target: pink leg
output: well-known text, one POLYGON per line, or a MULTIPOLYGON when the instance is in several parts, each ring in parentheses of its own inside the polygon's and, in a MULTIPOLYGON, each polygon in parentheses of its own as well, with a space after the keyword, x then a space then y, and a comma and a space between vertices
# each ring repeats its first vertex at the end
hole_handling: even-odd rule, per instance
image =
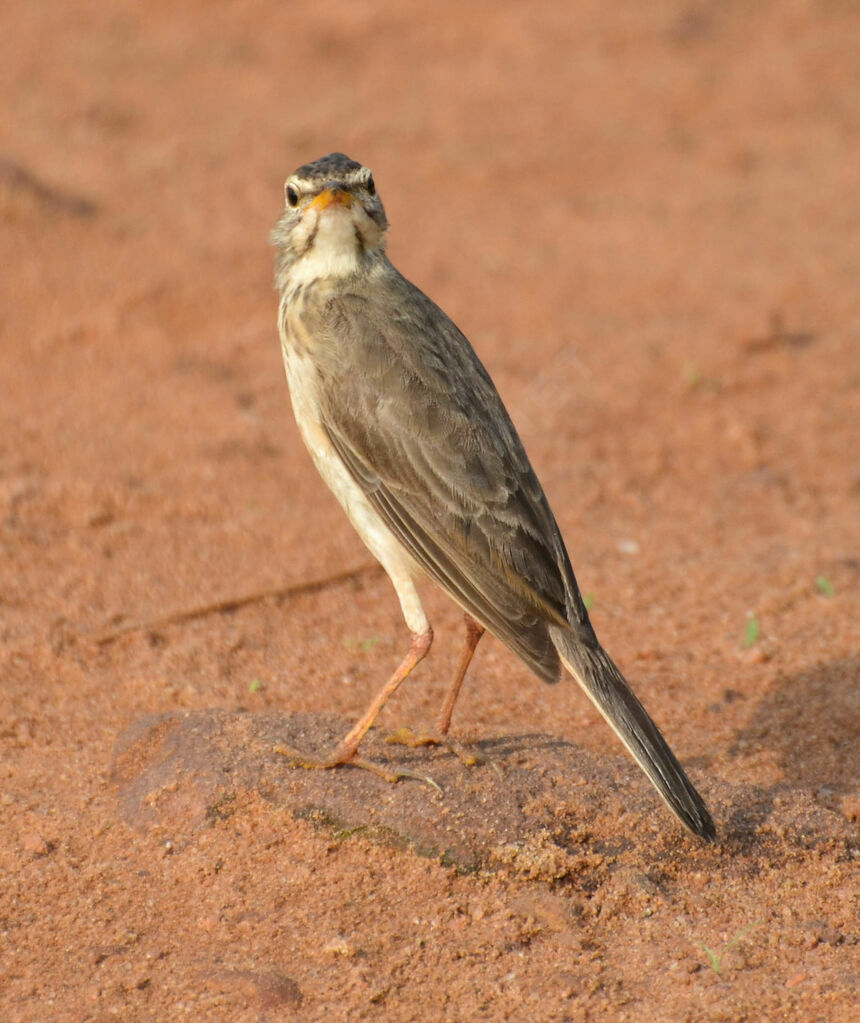
POLYGON ((475 757, 461 749, 447 738, 454 707, 467 671, 478 643, 485 629, 466 613, 465 618, 467 632, 466 641, 460 656, 457 668, 439 714, 436 730, 429 733, 414 734, 408 727, 402 727, 386 738, 386 742, 406 745, 414 748, 422 746, 440 745, 447 746, 466 766, 472 766, 477 762, 475 757))
POLYGON ((374 772, 392 782, 401 777, 415 777, 435 785, 432 780, 403 769, 390 770, 383 766, 356 756, 359 745, 381 710, 400 685, 429 651, 433 638, 432 628, 428 628, 424 634, 413 634, 407 654, 396 671, 374 699, 364 714, 329 756, 319 759, 307 756, 301 752, 282 746, 275 746, 276 752, 294 759, 301 766, 309 768, 329 768, 348 763, 374 772))
POLYGON ((408 653, 394 674, 372 702, 363 716, 355 725, 328 759, 327 767, 348 762, 353 759, 364 736, 387 701, 416 666, 427 655, 433 640, 433 629, 429 628, 424 634, 413 634, 408 653))
POLYGON ((467 632, 466 639, 455 674, 439 715, 437 726, 440 737, 446 737, 449 730, 454 707, 467 671, 478 643, 485 631, 484 627, 475 621, 470 615, 466 614, 465 619, 467 632))

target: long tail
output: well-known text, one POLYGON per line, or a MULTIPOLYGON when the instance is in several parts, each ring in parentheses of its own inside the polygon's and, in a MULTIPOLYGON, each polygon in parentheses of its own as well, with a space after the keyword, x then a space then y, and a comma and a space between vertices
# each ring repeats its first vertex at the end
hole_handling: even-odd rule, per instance
POLYGON ((709 812, 655 724, 629 686, 619 670, 599 644, 587 645, 574 633, 552 626, 550 636, 565 667, 573 675, 645 773, 669 807, 688 829, 706 841, 713 841, 716 837, 716 830, 709 812))

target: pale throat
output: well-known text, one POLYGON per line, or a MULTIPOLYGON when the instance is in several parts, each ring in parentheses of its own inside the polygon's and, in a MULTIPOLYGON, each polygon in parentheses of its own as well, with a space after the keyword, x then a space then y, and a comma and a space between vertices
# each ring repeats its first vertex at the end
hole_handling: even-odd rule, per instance
POLYGON ((359 234, 360 230, 348 209, 324 212, 309 233, 309 246, 290 269, 290 283, 294 285, 311 283, 316 280, 349 277, 366 268, 367 252, 359 234))

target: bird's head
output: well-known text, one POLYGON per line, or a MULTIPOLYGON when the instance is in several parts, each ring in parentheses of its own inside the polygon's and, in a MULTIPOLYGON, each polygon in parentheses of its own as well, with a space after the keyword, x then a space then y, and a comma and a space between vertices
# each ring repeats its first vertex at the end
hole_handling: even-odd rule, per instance
POLYGON ((349 276, 364 269, 384 253, 384 234, 388 224, 370 169, 340 153, 333 153, 298 168, 285 182, 285 207, 271 234, 271 240, 277 251, 276 282, 281 287, 327 278, 349 276))

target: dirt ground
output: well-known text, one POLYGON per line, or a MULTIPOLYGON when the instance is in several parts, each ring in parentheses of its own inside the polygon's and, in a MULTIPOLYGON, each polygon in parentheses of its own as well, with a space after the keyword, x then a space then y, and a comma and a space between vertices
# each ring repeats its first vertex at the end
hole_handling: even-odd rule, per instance
POLYGON ((0 1019, 11 1022, 130 1020, 748 1020, 849 1021, 860 984, 860 686, 860 5, 823 0, 551 4, 184 2, 29 1, 0 12, 0 1019), (545 687, 493 639, 481 645, 454 720, 455 738, 482 756, 471 774, 447 753, 383 746, 386 731, 432 722, 458 651, 460 614, 442 595, 426 591, 437 639, 432 656, 383 714, 370 748, 430 773, 443 791, 410 780, 393 787, 360 771, 302 772, 272 751, 279 735, 336 735, 364 706, 404 652, 407 636, 393 592, 316 476, 293 424, 278 346, 268 231, 281 209, 283 180, 295 166, 337 148, 371 165, 387 208, 392 260, 460 323, 494 376, 549 494, 600 637, 636 687, 714 811, 721 841, 709 848, 684 835, 574 684, 545 687))

